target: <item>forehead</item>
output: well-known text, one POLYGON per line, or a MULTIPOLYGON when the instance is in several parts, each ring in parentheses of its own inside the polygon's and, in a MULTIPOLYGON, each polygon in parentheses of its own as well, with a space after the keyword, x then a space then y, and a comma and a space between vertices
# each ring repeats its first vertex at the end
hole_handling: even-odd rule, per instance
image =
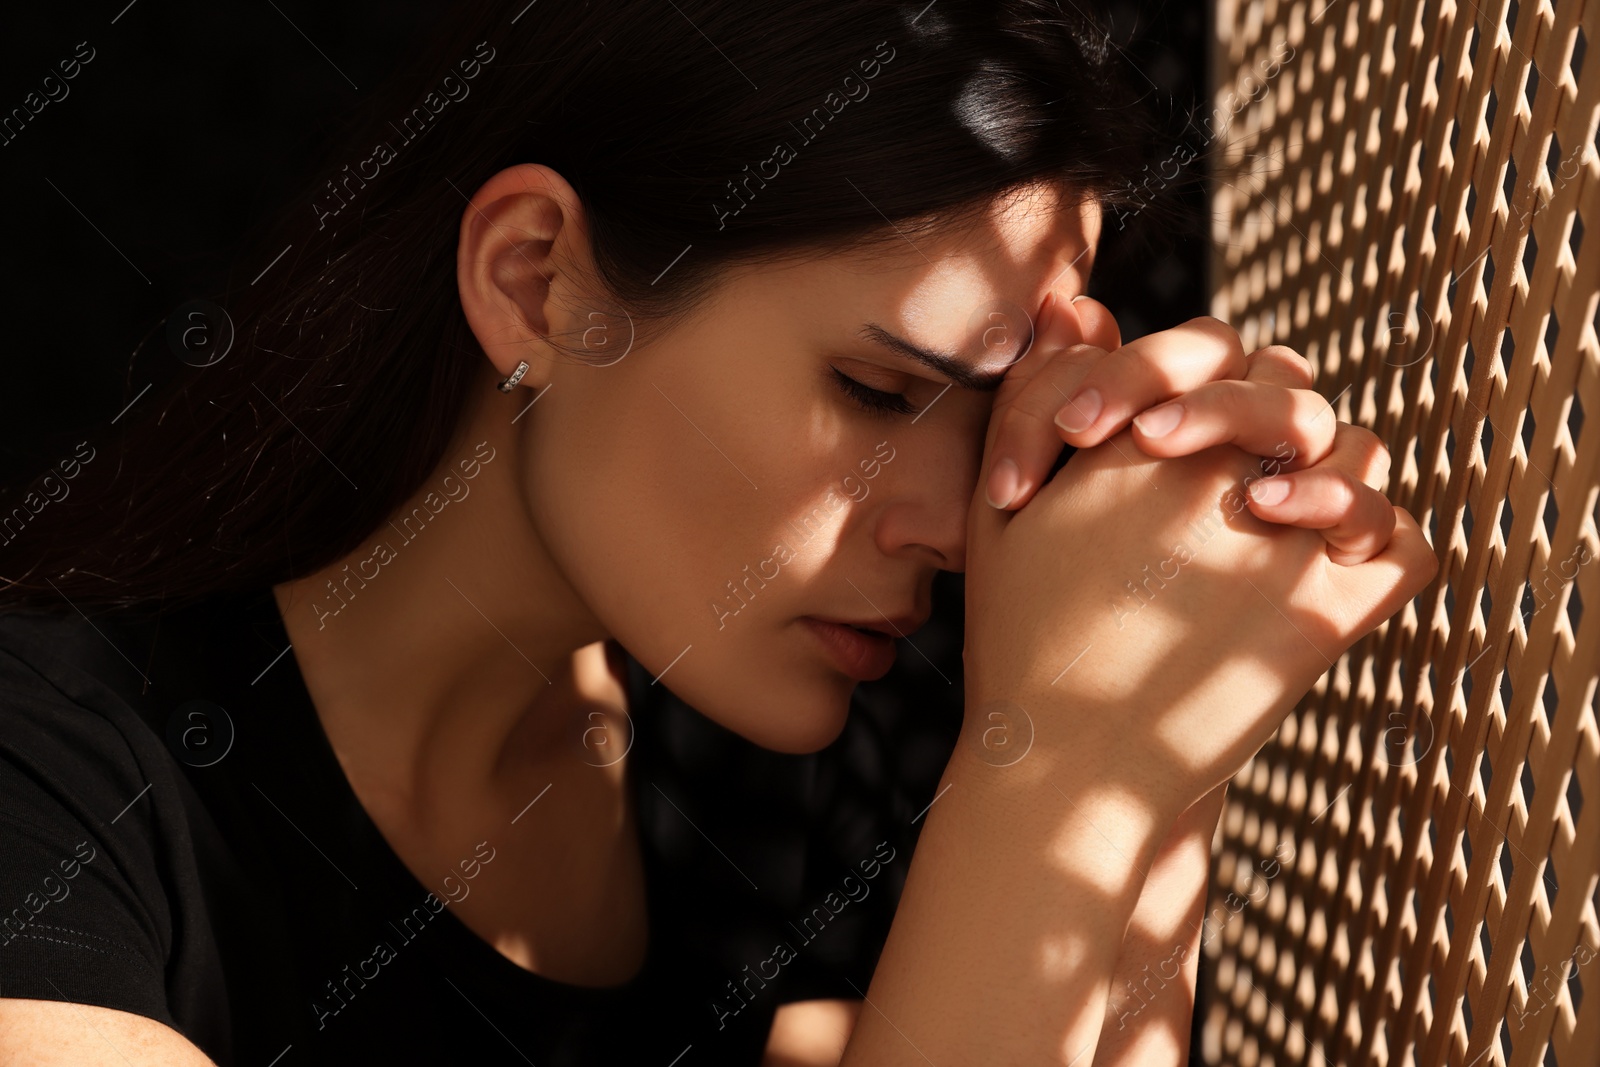
POLYGON ((1046 294, 1053 290, 1064 300, 1085 291, 1101 226, 1100 210, 1092 199, 1074 198, 1052 186, 1034 186, 993 202, 965 225, 933 234, 900 228, 865 250, 830 257, 815 264, 821 273, 815 280, 837 313, 824 316, 855 332, 864 323, 873 322, 920 346, 969 354, 979 361, 979 369, 1002 365, 1026 343, 1031 322, 1046 294), (995 325, 1010 326, 1013 343, 995 343, 995 325))

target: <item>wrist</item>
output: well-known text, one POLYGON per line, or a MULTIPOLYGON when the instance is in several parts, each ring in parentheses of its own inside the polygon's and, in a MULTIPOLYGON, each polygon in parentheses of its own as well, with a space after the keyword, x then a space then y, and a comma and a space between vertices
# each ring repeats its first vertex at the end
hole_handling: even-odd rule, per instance
POLYGON ((1144 744, 1131 730, 1136 718, 1119 707, 1065 691, 1045 699, 1020 700, 1002 696, 974 697, 970 689, 952 762, 967 765, 980 781, 1029 790, 1055 790, 1069 794, 1074 802, 1113 803, 1129 826, 1148 826, 1163 837, 1185 818, 1195 800, 1186 787, 1187 777, 1173 755, 1155 759, 1148 753, 1166 753, 1160 744, 1144 744))
POLYGON ((1074 863, 1104 891, 1111 895, 1133 894, 1124 901, 1130 911, 1146 873, 1182 815, 1182 805, 1162 805, 1142 783, 1058 736, 1071 732, 1038 724, 1038 716, 1008 701, 992 701, 969 709, 940 787, 969 794, 969 802, 995 812, 995 816, 1020 830, 1039 831, 1009 835, 997 845, 1033 848, 1043 839, 1052 853, 1074 857, 1074 863))

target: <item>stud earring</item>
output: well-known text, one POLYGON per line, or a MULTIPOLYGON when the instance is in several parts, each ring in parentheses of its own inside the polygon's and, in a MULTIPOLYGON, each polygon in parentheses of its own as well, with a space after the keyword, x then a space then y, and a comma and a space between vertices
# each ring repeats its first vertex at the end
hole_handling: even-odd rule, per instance
POLYGON ((525 361, 520 361, 512 374, 498 383, 497 388, 503 393, 510 393, 524 376, 529 369, 529 364, 525 361))

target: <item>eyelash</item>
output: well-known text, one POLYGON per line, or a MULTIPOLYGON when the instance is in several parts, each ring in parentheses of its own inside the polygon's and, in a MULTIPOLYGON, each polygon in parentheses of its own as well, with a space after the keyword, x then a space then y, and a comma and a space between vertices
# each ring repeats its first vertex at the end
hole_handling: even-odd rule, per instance
POLYGON ((916 409, 903 394, 887 392, 871 388, 853 379, 834 368, 830 368, 833 376, 843 391, 861 408, 869 414, 886 418, 915 413, 916 409))

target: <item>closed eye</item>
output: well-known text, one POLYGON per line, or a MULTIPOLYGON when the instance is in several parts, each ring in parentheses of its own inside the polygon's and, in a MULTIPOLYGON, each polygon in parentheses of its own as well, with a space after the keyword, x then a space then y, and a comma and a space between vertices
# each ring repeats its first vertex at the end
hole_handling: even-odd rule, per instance
POLYGON ((913 414, 917 410, 902 393, 887 392, 869 387, 844 374, 837 369, 830 367, 832 375, 842 390, 861 408, 868 413, 886 418, 898 415, 913 414))

